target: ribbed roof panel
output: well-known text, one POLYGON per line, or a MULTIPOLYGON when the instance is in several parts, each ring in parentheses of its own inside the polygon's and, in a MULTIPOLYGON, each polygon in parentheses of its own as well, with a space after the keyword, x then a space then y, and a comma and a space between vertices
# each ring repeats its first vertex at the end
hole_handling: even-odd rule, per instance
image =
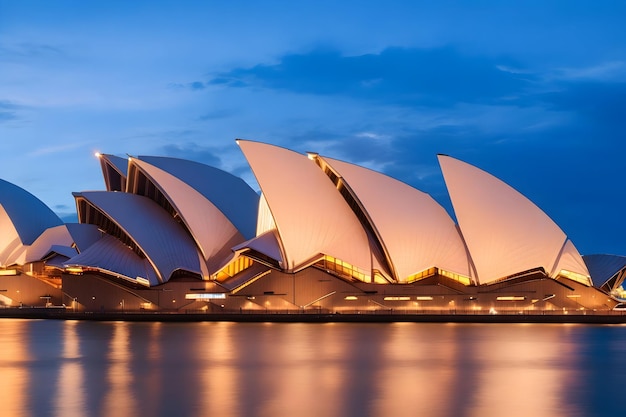
POLYGON ((289 150, 275 146, 256 142, 239 140, 238 142, 256 177, 272 214, 285 254, 284 269, 294 270, 303 265, 313 257, 321 253, 330 255, 355 266, 368 273, 371 271, 371 256, 367 236, 358 220, 328 177, 311 161, 305 156, 289 150))
MULTIPOLYGON (((130 164, 135 164, 148 176, 152 179, 163 192, 181 217, 204 255, 211 273, 221 264, 222 260, 231 253, 230 248, 246 240, 243 236, 223 213, 205 196, 177 177, 153 165, 146 161, 133 158, 130 164)), ((207 177, 206 181, 213 181, 207 177)), ((236 189, 231 192, 236 193, 236 189)))
MULTIPOLYGON (((500 278, 541 266, 549 273, 553 270, 566 240, 566 235, 542 210, 520 193, 499 179, 469 164, 441 154, 439 160, 460 228, 476 268, 480 283, 487 283, 500 278)), ((570 272, 588 275, 586 268, 580 268, 570 272)), ((568 251, 569 255, 575 256, 574 252, 568 251)), ((568 261, 568 265, 572 265, 576 262, 568 261)))
POLYGON ((202 195, 220 210, 247 240, 255 236, 256 226, 256 218, 259 196, 247 183, 240 178, 219 169, 201 163, 175 158, 147 156, 139 156, 138 158, 172 175, 185 183, 202 195))
POLYGON ((151 286, 159 285, 159 281, 155 272, 149 261, 140 257, 121 242, 112 236, 106 235, 81 253, 71 258, 64 263, 65 266, 77 266, 90 268, 94 268, 114 274, 118 274, 128 278, 135 279, 139 277, 145 278, 149 281, 151 286))
POLYGON ((595 286, 599 288, 606 284, 608 280, 621 270, 626 267, 626 256, 602 254, 595 254, 593 255, 585 255, 583 258, 588 269, 595 284, 595 286))
POLYGON ((410 276, 433 266, 467 276, 471 274, 465 248, 454 222, 442 206, 437 203, 431 196, 384 174, 356 165, 329 158, 323 158, 347 183, 363 206, 381 237, 394 265, 400 283, 410 276))
POLYGON ((127 193, 101 191, 103 192, 86 192, 74 194, 78 198, 83 198, 108 217, 130 237, 150 260, 164 281, 168 280, 172 273, 178 269, 184 270, 202 275, 200 264, 200 256, 193 240, 177 222, 164 210, 151 200, 145 197, 127 193))

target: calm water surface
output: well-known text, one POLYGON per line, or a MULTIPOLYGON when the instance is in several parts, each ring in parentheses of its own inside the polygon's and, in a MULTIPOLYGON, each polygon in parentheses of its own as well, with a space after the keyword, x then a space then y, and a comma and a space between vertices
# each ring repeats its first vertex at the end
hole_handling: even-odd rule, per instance
POLYGON ((455 324, 306 324, 160 323, 90 322, 0 319, 0 408, 2 416, 105 416, 109 417, 164 416, 359 416, 497 417, 506 416, 625 416, 624 385, 626 378, 626 326, 455 324))

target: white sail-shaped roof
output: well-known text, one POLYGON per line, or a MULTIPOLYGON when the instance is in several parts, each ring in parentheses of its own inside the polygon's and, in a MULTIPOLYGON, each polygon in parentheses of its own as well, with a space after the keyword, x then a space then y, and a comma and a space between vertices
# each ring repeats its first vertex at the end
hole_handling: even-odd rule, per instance
POLYGON ((527 198, 499 179, 469 164, 445 155, 440 155, 439 160, 457 219, 460 228, 475 266, 479 282, 484 284, 514 274, 542 266, 548 274, 558 274, 557 263, 562 257, 571 272, 587 276, 589 275, 578 252, 567 240, 563 231, 541 210, 527 198))
POLYGON ((239 140, 238 142, 256 177, 273 217, 284 254, 282 268, 293 271, 305 265, 320 254, 327 254, 359 268, 367 273, 371 273, 371 254, 367 236, 358 220, 328 177, 310 160, 305 156, 289 150, 275 146, 256 142, 239 140))
POLYGON ((144 161, 168 173, 182 181, 202 195, 221 211, 226 218, 235 226, 245 239, 249 239, 255 236, 256 224, 256 214, 258 207, 259 196, 243 179, 211 166, 192 161, 168 157, 138 156, 139 160, 144 161))
MULTIPOLYGON (((195 240, 206 261, 210 272, 214 272, 224 258, 228 257, 231 252, 230 248, 244 241, 244 237, 224 214, 207 197, 179 178, 143 160, 132 158, 130 163, 136 165, 160 189, 177 212, 195 240)), ((233 199, 237 190, 220 190, 227 194, 222 199, 226 198, 233 199)), ((202 180, 209 183, 219 182, 219 178, 213 178, 205 175, 202 180)), ((150 160, 157 160, 157 158, 150 158, 150 160)))
POLYGON ((555 276, 562 273, 567 276, 568 272, 575 272, 581 276, 577 277, 577 280, 590 286, 593 284, 585 262, 571 241, 572 240, 567 239, 557 263, 552 271, 551 276, 555 276))
POLYGON ((323 159, 349 186, 364 208, 381 238, 390 258, 397 275, 396 279, 401 282, 411 275, 425 270, 433 266, 470 277, 469 263, 464 245, 454 222, 442 206, 437 203, 431 196, 393 178, 360 166, 324 157, 323 159))
MULTIPOLYGON (((61 219, 49 208, 40 200, 25 190, 11 183, 0 179, 0 205, 4 209, 0 213, 4 219, 0 220, 0 224, 4 225, 7 221, 11 222, 22 244, 27 245, 31 245, 40 234, 45 230, 51 227, 57 226, 62 224, 61 219)), ((2 236, 4 233, 4 228, 0 233, 0 251, 5 240, 2 236)))
POLYGON ((10 265, 22 262, 27 249, 46 229, 61 225, 62 221, 57 215, 40 200, 25 190, 11 183, 0 179, 0 266, 10 265))
POLYGON ((142 258, 117 239, 108 235, 104 235, 103 237, 79 254, 64 262, 64 266, 69 267, 80 267, 97 269, 108 273, 117 274, 127 279, 135 280, 139 277, 149 280, 150 286, 158 285, 160 282, 154 269, 148 259, 142 258))
POLYGON ((5 209, 3 205, 0 204, 0 266, 12 265, 16 263, 16 259, 23 253, 26 247, 22 242, 14 224, 11 218, 5 209))
MULTIPOLYGON (((24 259, 21 259, 19 263, 25 263, 38 261, 42 259, 52 251, 54 246, 63 246, 73 251, 72 255, 77 254, 76 250, 72 249, 73 239, 65 225, 62 225, 47 229, 39 237, 27 250, 24 255, 24 259)), ((65 249, 62 253, 68 253, 65 249)))
POLYGON ((167 281, 174 272, 178 270, 188 271, 202 276, 204 272, 200 261, 200 255, 192 239, 178 223, 164 210, 153 201, 145 197, 128 193, 96 191, 92 192, 74 193, 77 200, 84 199, 123 231, 141 250, 153 266, 158 275, 161 282, 167 281))
POLYGON ((280 263, 283 261, 281 257, 281 249, 275 234, 275 231, 271 230, 264 233, 252 239, 232 248, 235 252, 243 249, 248 248, 263 254, 280 263))

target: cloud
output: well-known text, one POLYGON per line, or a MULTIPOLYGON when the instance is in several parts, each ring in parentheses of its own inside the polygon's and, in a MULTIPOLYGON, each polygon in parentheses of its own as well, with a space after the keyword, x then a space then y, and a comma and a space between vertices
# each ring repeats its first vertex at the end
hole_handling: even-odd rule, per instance
POLYGON ((15 111, 18 107, 18 106, 8 101, 0 100, 0 123, 17 119, 17 116, 15 111))
POLYGON ((208 147, 197 144, 193 142, 188 142, 183 144, 173 143, 167 144, 161 147, 157 152, 161 155, 183 159, 191 160, 215 167, 219 167, 221 164, 221 160, 214 150, 208 147))
POLYGON ((584 127, 593 132, 596 140, 600 140, 604 137, 609 140, 611 136, 615 136, 621 141, 626 133, 626 127, 624 123, 624 108, 626 108, 626 82, 614 82, 610 83, 602 82, 585 81, 581 82, 563 83, 560 90, 544 94, 540 97, 544 102, 550 105, 553 110, 571 112, 577 115, 575 124, 580 127, 584 127))
POLYGON ((62 57, 66 54, 61 48, 49 44, 24 42, 20 43, 11 44, 7 43, 0 43, 0 57, 9 58, 51 58, 62 57))
POLYGON ((203 82, 199 81, 194 81, 189 84, 189 88, 196 91, 198 90, 202 90, 205 88, 205 84, 203 82))
POLYGON ((554 75, 556 78, 564 80, 579 81, 626 81, 626 63, 621 61, 611 61, 587 67, 573 68, 565 68, 557 70, 554 75))
POLYGON ((262 64, 249 68, 237 68, 215 75, 208 84, 239 88, 244 87, 283 90, 304 94, 329 95, 340 95, 408 106, 446 106, 456 102, 485 103, 497 103, 508 97, 519 95, 524 92, 533 76, 521 72, 503 71, 502 68, 520 67, 509 59, 495 59, 482 56, 464 55, 453 47, 431 48, 394 48, 386 49, 379 53, 354 56, 345 56, 334 50, 315 50, 309 53, 284 55, 277 64, 262 64))
POLYGON ((218 109, 216 110, 210 111, 198 117, 198 120, 203 121, 209 121, 223 119, 231 117, 236 114, 236 111, 232 109, 218 109))
POLYGON ((74 150, 79 148, 90 144, 91 142, 82 141, 80 142, 66 143, 62 144, 58 144, 47 146, 41 147, 27 153, 27 156, 33 157, 44 156, 74 150))

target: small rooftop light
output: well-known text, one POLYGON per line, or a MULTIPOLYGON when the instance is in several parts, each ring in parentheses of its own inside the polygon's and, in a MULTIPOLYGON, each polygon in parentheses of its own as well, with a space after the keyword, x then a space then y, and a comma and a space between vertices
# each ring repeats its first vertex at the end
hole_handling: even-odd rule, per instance
POLYGON ((94 153, 95 157, 99 158, 103 155, 99 152, 96 152, 94 153))

